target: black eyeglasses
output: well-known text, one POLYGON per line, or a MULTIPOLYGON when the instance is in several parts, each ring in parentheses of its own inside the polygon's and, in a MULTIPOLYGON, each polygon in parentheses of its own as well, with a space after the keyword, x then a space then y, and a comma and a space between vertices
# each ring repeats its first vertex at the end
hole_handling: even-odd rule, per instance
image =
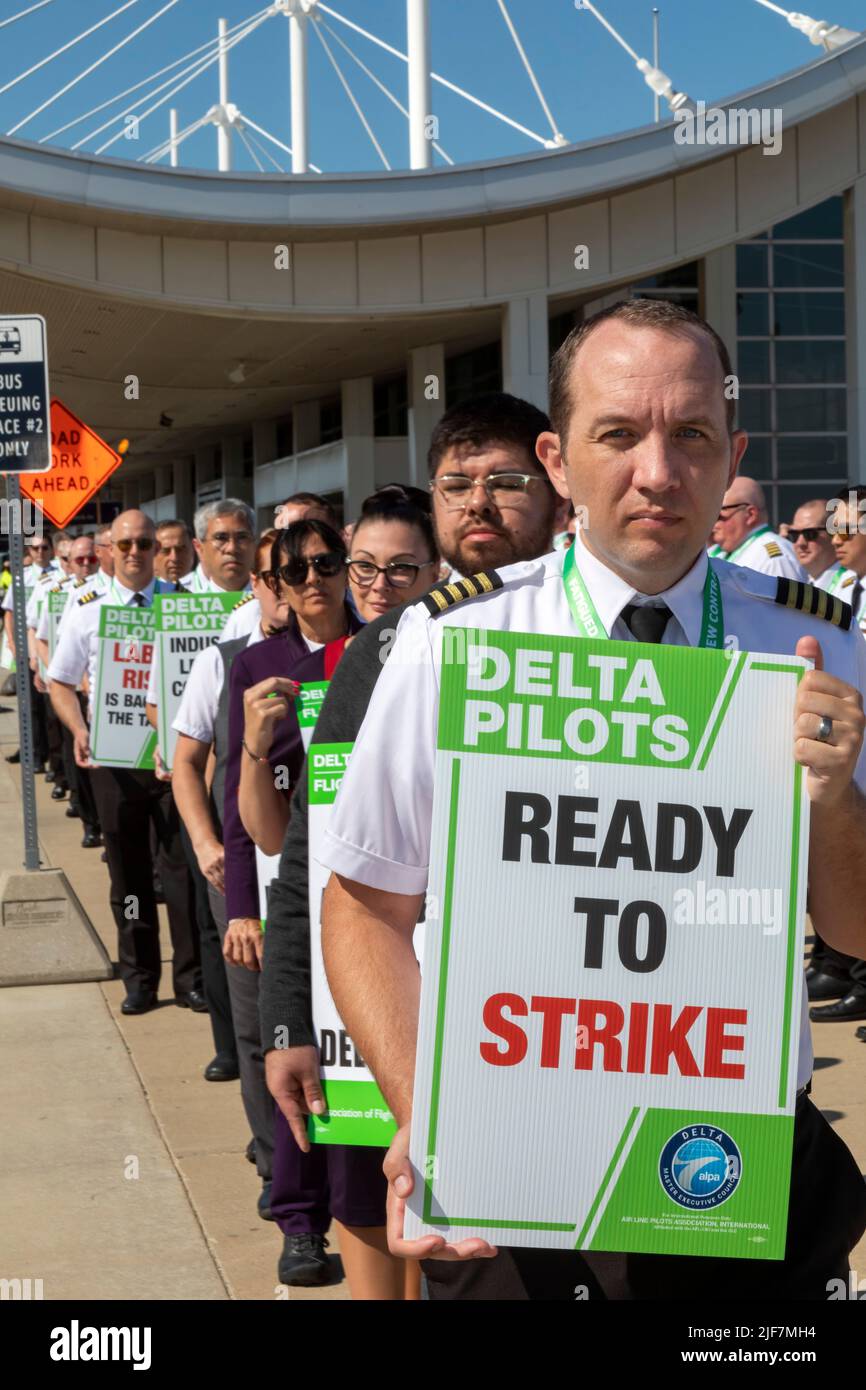
POLYGON ((357 560, 347 560, 347 564, 350 577, 361 588, 371 587, 376 581, 379 574, 384 574, 388 585, 395 588, 411 587, 415 582, 421 569, 435 565, 435 560, 419 564, 404 562, 392 562, 382 568, 371 561, 357 560))
POLYGON ((812 543, 818 540, 821 535, 826 533, 823 529, 814 527, 797 529, 789 526, 787 533, 787 539, 793 543, 801 538, 808 543, 812 543))
POLYGON ((753 505, 749 503, 743 503, 739 504, 728 504, 724 505, 720 508, 718 521, 727 521, 735 511, 753 505), (723 514, 728 512, 728 516, 723 514))
POLYGON ((226 532, 222 531, 213 533, 208 539, 220 550, 228 549, 232 543, 240 546, 248 545, 254 538, 252 533, 246 530, 226 532))
POLYGON ((311 565, 319 576, 325 578, 334 578, 344 570, 345 556, 338 552, 324 552, 313 556, 293 558, 283 565, 270 572, 269 586, 275 590, 280 582, 290 586, 297 586, 305 582, 311 565))

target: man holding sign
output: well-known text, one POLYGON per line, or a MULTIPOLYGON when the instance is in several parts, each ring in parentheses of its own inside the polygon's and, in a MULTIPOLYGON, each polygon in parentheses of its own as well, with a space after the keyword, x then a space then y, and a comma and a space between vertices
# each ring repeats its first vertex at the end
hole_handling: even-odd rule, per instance
POLYGON ((154 893, 151 830, 155 833, 173 948, 173 980, 176 1003, 189 1008, 203 1004, 194 896, 180 841, 180 822, 168 782, 158 781, 146 754, 155 740, 143 709, 154 637, 153 595, 173 591, 174 587, 154 577, 155 534, 152 520, 140 511, 126 511, 115 519, 111 531, 115 575, 105 590, 89 589, 64 620, 58 645, 49 669, 50 695, 58 717, 73 736, 76 763, 92 770, 91 781, 104 837, 111 883, 111 905, 118 931, 118 959, 127 994, 120 1008, 124 1014, 141 1014, 155 1007, 161 970, 158 916, 154 893), (90 727, 86 724, 76 692, 85 674, 88 680, 90 727))
POLYGON ((570 494, 584 519, 572 551, 444 587, 406 615, 345 775, 322 859, 334 872, 326 896, 322 935, 329 978, 339 1011, 401 1125, 387 1160, 392 1250, 426 1259, 431 1297, 483 1296, 483 1258, 495 1259, 500 1237, 529 1289, 538 1285, 539 1246, 568 1283, 561 1250, 619 1251, 618 1297, 824 1297, 866 1224, 866 1195, 852 1158, 806 1097, 812 1060, 803 992, 797 965, 808 849, 809 908, 823 936, 841 951, 862 956, 866 852, 862 693, 866 686, 866 652, 843 605, 806 587, 707 559, 704 543, 747 447, 723 388, 731 367, 724 345, 703 320, 673 304, 639 300, 605 309, 572 332, 551 364, 551 432, 540 435, 537 452, 559 494, 570 494), (781 882, 783 910, 743 935, 743 917, 676 914, 676 883, 709 897, 781 882), (423 1105, 412 1115, 420 979, 410 942, 431 879, 418 1089, 423 1105), (617 1215, 618 1183, 664 1109, 671 1123, 628 1191, 634 1210, 617 1215), (740 761, 751 714, 772 707, 792 712, 792 743, 766 720, 767 744, 740 761), (596 1199, 558 1213, 551 1198, 582 1196, 583 1166, 599 1166, 596 1199), (766 1216, 752 1223, 734 1218, 745 1194, 766 1191, 766 1216), (636 1103, 612 1141, 611 1124, 627 1083, 636 1103), (629 641, 704 651, 630 655, 629 641), (754 980, 724 972, 748 944, 754 980), (569 872, 573 888, 562 920, 562 874, 569 872), (439 1271, 468 1260, 468 1279, 439 1271), (499 1141, 487 1150, 482 1130, 489 1121, 499 1141), (486 753, 487 783, 472 767, 486 753), (789 1203, 785 1178, 794 1130, 789 1203), (475 1018, 478 982, 489 987, 475 1018), (513 899, 525 912, 515 930, 513 899))

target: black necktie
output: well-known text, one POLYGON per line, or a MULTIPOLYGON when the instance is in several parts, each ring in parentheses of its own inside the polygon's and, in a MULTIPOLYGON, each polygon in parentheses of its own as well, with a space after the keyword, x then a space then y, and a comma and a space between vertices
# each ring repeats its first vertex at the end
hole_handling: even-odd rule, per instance
POLYGON ((147 601, 146 596, 142 593, 139 592, 134 594, 131 602, 133 606, 142 607, 147 606, 147 601))
POLYGON ((621 616, 637 641, 645 643, 657 644, 661 642, 661 638, 671 614, 671 610, 665 606, 628 604, 622 611, 621 616))

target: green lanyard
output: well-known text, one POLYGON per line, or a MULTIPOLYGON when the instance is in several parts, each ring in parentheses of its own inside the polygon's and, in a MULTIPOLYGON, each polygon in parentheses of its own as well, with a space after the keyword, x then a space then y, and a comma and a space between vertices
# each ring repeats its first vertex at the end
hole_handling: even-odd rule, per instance
MULTIPOLYGON (((152 604, 137 605, 133 604, 131 600, 123 598, 118 589, 115 582, 113 580, 107 592, 107 597, 110 604, 112 603, 119 607, 131 607, 138 608, 145 607, 149 608, 152 604)), ((156 592, 156 586, 154 586, 154 595, 156 592)))
MULTIPOLYGON (((562 576, 568 604, 576 625, 582 637, 604 639, 607 635, 579 572, 573 546, 565 554, 562 576)), ((724 639, 723 607, 720 582, 712 567, 709 563, 704 589, 702 624, 699 645, 704 648, 723 649, 724 639)))
POLYGON ((755 530, 746 537, 735 550, 725 557, 728 562, 734 562, 736 559, 756 538, 770 530, 769 525, 765 524, 755 530))
POLYGON ((844 568, 840 566, 830 583, 827 592, 833 594, 838 587, 846 572, 844 568))

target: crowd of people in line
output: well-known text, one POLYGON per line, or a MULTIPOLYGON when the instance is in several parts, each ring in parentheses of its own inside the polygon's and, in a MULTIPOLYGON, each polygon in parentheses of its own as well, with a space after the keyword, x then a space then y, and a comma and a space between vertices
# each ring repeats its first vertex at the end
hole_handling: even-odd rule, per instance
MULTIPOLYGON (((429 451, 430 490, 395 484, 374 491, 347 527, 322 496, 298 492, 276 509, 272 525, 260 532, 248 503, 231 497, 199 507, 192 520, 153 521, 141 511, 128 510, 93 535, 35 536, 29 544, 27 623, 36 769, 83 827, 83 848, 104 850, 128 1017, 154 1009, 161 980, 158 903, 164 900, 172 944, 172 990, 177 1005, 209 1014, 215 1052, 203 1075, 210 1082, 238 1081, 251 1136, 247 1152, 262 1181, 258 1212, 283 1232, 277 1277, 288 1286, 329 1282, 328 1231, 337 1222, 341 1259, 354 1299, 419 1298, 420 1267, 391 1253, 386 1235, 386 1187, 382 1148, 309 1143, 308 1116, 324 1110, 316 1031, 312 1017, 305 742, 294 704, 301 684, 330 682, 315 738, 331 745, 355 740, 403 611, 434 589, 572 546, 579 519, 551 484, 535 446, 551 422, 538 407, 502 392, 456 404, 436 424, 429 451), (177 739, 170 774, 157 756, 155 770, 95 766, 91 758, 89 705, 93 697, 100 602, 150 606, 156 594, 182 592, 239 595, 221 638, 195 656, 173 724, 177 739), (66 594, 51 651, 49 594, 66 594)), ((708 545, 711 555, 779 577, 805 582, 851 603, 857 620, 866 625, 866 537, 846 511, 866 496, 860 487, 835 510, 823 497, 801 504, 783 535, 771 530, 763 490, 755 480, 738 476, 726 494, 708 545)), ((806 978, 815 1019, 866 1020, 866 965, 817 940, 806 978)), ((161 686, 154 670, 146 697, 147 717, 156 729, 161 686)), ((6 586, 5 645, 13 656, 12 589, 6 586)))

